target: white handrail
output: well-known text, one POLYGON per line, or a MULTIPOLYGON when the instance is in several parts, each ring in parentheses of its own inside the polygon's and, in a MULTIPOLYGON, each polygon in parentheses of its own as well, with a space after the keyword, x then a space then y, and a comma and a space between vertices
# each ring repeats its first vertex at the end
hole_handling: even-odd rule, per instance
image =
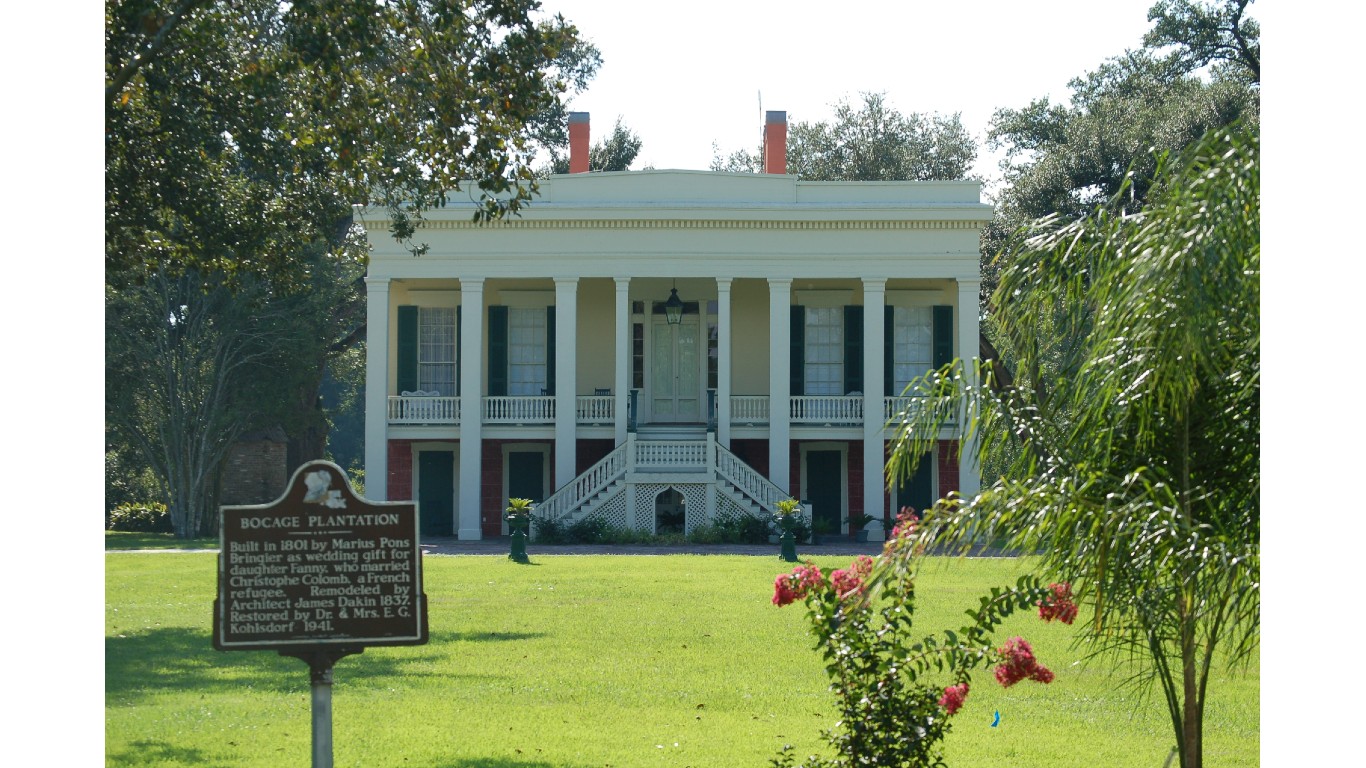
POLYGON ((491 396, 483 398, 483 423, 507 423, 516 424, 539 423, 553 423, 555 418, 555 396, 491 396))
POLYGON ((625 475, 628 455, 627 449, 632 441, 628 441, 615 449, 592 467, 558 490, 534 509, 536 515, 549 519, 557 519, 570 513, 616 480, 625 475))
POLYGON ((859 396, 794 396, 790 398, 792 423, 799 424, 863 424, 863 398, 859 396))
POLYGON ((778 502, 791 497, 722 445, 718 444, 715 447, 717 473, 763 509, 771 513, 775 511, 778 502))
POLYGON ((756 424, 769 422, 769 396, 734 396, 730 397, 731 405, 731 423, 752 423, 756 424))
POLYGON ((577 424, 591 424, 614 423, 615 397, 610 396, 577 396, 576 410, 577 424))
POLYGON ((387 396, 387 422, 393 424, 452 424, 460 422, 460 397, 404 396, 387 396))
POLYGON ((705 468, 707 464, 706 443, 695 441, 636 441, 632 467, 705 468))

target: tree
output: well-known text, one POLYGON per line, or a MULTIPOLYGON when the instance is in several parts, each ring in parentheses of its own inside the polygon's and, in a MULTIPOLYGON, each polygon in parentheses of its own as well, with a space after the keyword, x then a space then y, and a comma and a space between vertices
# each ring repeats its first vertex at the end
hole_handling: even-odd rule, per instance
POLYGON ((564 110, 560 95, 587 82, 600 58, 561 17, 539 20, 535 0, 306 0, 290 3, 249 0, 112 0, 106 6, 106 271, 142 276, 160 270, 218 272, 230 280, 247 271, 279 282, 296 278, 291 257, 317 241, 335 242, 356 203, 384 206, 392 212, 394 237, 410 241, 421 211, 462 193, 482 203, 476 218, 496 217, 521 206, 534 192, 532 137, 564 110))
MULTIPOLYGON (((642 146, 642 141, 638 134, 623 125, 622 118, 618 117, 610 134, 592 145, 589 152, 589 170, 601 172, 626 171, 637 157, 642 146)), ((568 143, 566 139, 563 143, 549 147, 550 164, 541 171, 543 176, 569 173, 569 156, 562 151, 568 143)))
MULTIPOLYGON (((904 114, 887 105, 884 93, 864 93, 858 109, 846 100, 836 104, 834 118, 828 122, 796 122, 789 129, 787 148, 787 172, 811 180, 871 181, 876 180, 950 180, 966 178, 976 157, 976 144, 957 114, 946 116, 915 113, 904 114)), ((758 172, 762 170, 762 149, 752 154, 742 149, 723 157, 715 147, 711 169, 717 171, 758 172)))
POLYGON ((955 363, 912 384, 919 394, 939 399, 898 430, 892 461, 894 474, 911 471, 930 437, 956 414, 973 414, 970 431, 980 437, 981 457, 1007 456, 1003 476, 975 498, 942 500, 923 521, 922 544, 962 549, 985 536, 1001 536, 1021 551, 1038 553, 1038 568, 1057 581, 1070 581, 1091 615, 1081 636, 1098 653, 1126 653, 1163 692, 1183 767, 1202 766, 1202 719, 1210 670, 1217 663, 1249 658, 1259 638, 1259 268, 1259 133, 1254 125, 1213 130, 1179 158, 1161 158, 1145 209, 1129 213, 1127 187, 1107 206, 1077 221, 1055 215, 1012 242, 997 294, 996 317, 1001 341, 1016 362, 1016 386, 999 391, 992 386, 995 365, 955 363), (1063 354, 1045 358, 1056 339, 1068 340, 1063 354))
POLYGON ((1260 83, 1260 28, 1256 21, 1245 16, 1246 9, 1252 0, 1225 0, 1215 7, 1186 0, 1160 0, 1149 10, 1148 19, 1157 23, 1144 37, 1145 46, 1156 49, 1171 45, 1175 47, 1170 59, 1174 66, 1188 73, 1216 62, 1228 62, 1245 69, 1252 83, 1260 83))

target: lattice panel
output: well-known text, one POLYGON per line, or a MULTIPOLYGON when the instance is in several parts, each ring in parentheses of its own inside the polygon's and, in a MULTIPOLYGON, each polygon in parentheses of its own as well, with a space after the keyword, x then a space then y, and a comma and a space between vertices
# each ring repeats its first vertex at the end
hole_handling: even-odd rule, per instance
POLYGON ((641 530, 654 531, 655 519, 655 504, 657 496, 667 489, 672 488, 676 490, 683 496, 685 513, 684 528, 685 533, 691 533, 695 526, 706 524, 706 493, 707 485, 703 483, 648 483, 636 485, 636 507, 637 525, 641 530))
POLYGON ((603 519, 616 528, 626 529, 627 525, 627 515, 626 494, 623 490, 616 493, 608 500, 594 510, 593 516, 603 519))
POLYGON ((673 486, 682 494, 685 500, 685 534, 691 534, 695 527, 706 524, 707 520, 706 493, 707 484, 677 484, 673 486))
POLYGON ((648 483, 636 485, 635 490, 636 496, 635 505, 637 528, 644 531, 654 532, 655 526, 655 500, 658 494, 670 486, 663 484, 648 483))

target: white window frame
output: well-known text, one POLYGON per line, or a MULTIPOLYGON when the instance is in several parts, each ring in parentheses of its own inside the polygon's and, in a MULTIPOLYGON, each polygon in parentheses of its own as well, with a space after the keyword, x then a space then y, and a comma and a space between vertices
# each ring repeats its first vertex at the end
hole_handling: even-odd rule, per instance
POLYGON ((548 328, 546 307, 508 307, 508 396, 543 396, 548 385, 548 328))
POLYGON ((806 307, 804 314, 804 326, 803 394, 810 396, 844 396, 844 307, 831 307, 806 307))
POLYGON ((891 396, 899 396, 912 379, 923 375, 933 368, 933 308, 927 304, 926 305, 894 306, 893 311, 893 391, 887 394, 891 396))
POLYGON ((456 371, 458 356, 458 340, 456 330, 456 311, 455 307, 418 306, 418 363, 417 368, 418 390, 435 391, 440 395, 449 397, 457 395, 456 371), (437 376, 432 374, 439 371, 448 372, 449 376, 437 376))

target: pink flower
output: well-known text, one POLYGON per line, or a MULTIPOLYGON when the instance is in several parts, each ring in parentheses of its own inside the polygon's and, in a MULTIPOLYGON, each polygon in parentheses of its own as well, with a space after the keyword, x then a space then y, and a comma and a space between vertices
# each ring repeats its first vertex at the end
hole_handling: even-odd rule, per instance
POLYGON ((902 506, 897 517, 897 524, 893 527, 892 534, 892 538, 901 538, 913 534, 920 519, 912 508, 907 506, 902 506))
POLYGON ((1024 679, 1029 679, 1044 683, 1050 683, 1054 676, 1052 672, 1038 662, 1034 656, 1030 644, 1021 637, 1015 637, 1008 639, 1005 645, 997 650, 1004 660, 994 671, 995 677, 1004 687, 1008 687, 1024 679))
POLYGON ((814 590, 820 588, 825 583, 818 567, 809 563, 797 567, 790 574, 781 574, 775 578, 775 591, 772 603, 780 607, 791 603, 798 599, 803 599, 814 590))
POLYGON ((1078 608, 1073 600, 1071 588, 1068 582, 1050 584, 1051 593, 1038 603, 1040 617, 1047 622, 1056 618, 1064 624, 1071 624, 1078 613, 1078 608))
POLYGON ((938 704, 946 710, 947 714, 951 716, 957 712, 962 706, 968 693, 969 687, 968 683, 960 683, 960 684, 947 687, 944 690, 944 695, 939 699, 938 704))
POLYGON ((866 555, 857 557, 848 569, 838 569, 831 574, 831 584, 838 598, 843 599, 855 594, 863 594, 866 590, 865 582, 871 573, 873 565, 872 559, 866 555))

